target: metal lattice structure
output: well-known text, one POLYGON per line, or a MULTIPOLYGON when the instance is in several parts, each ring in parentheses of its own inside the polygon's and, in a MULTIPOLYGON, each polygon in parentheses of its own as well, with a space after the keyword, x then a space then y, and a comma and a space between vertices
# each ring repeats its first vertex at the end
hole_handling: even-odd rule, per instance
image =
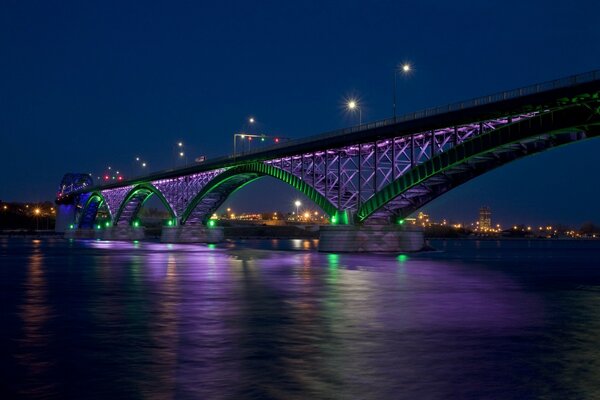
POLYGON ((282 180, 306 195, 337 223, 362 223, 403 218, 454 187, 513 160, 558 146, 598 136, 600 132, 600 72, 596 71, 585 76, 565 81, 555 81, 549 90, 547 84, 537 85, 535 90, 525 87, 516 96, 513 91, 476 100, 457 110, 448 105, 442 112, 400 118, 400 121, 381 121, 333 134, 320 135, 309 140, 300 140, 238 157, 226 157, 194 167, 154 174, 134 181, 81 190, 72 195, 81 208, 79 226, 89 226, 101 203, 107 204, 113 226, 132 223, 142 205, 152 196, 158 196, 169 211, 175 224, 204 224, 229 196, 241 187, 263 176, 270 176, 282 180))

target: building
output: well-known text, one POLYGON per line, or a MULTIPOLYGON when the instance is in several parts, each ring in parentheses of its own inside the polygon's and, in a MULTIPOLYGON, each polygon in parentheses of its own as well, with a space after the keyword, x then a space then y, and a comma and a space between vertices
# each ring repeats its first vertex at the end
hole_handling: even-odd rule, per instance
POLYGON ((482 206, 479 210, 478 229, 481 231, 487 231, 491 229, 492 227, 491 215, 491 211, 489 207, 485 206, 482 206))

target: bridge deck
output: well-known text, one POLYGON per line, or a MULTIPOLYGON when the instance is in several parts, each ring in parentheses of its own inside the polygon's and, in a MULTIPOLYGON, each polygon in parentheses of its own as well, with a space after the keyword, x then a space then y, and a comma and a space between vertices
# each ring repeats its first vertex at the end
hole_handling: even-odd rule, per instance
POLYGON ((590 72, 469 100, 407 114, 395 119, 391 118, 361 125, 289 141, 251 152, 247 152, 236 156, 229 155, 213 159, 204 163, 182 168, 163 170, 124 181, 87 187, 68 194, 86 193, 94 190, 116 188, 154 180, 171 178, 236 165, 247 162, 261 161, 355 144, 359 144, 408 135, 419 132, 454 126, 537 110, 556 105, 565 99, 576 98, 600 90, 600 69, 590 72))

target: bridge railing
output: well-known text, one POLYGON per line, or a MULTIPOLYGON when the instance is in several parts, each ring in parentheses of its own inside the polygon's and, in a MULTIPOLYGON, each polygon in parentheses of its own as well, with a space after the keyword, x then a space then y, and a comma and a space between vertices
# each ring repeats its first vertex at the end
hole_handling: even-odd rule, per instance
MULTIPOLYGON (((323 133, 302 138, 289 140, 281 143, 268 146, 253 150, 237 153, 236 156, 244 156, 282 148, 292 145, 296 145, 303 144, 315 141, 381 127, 422 118, 471 108, 501 101, 518 98, 551 90, 573 86, 578 84, 600 80, 600 69, 588 72, 519 88, 501 92, 486 96, 475 98, 469 100, 452 103, 442 106, 430 108, 410 113, 404 114, 396 118, 389 118, 341 129, 330 131, 323 133)), ((214 161, 224 161, 232 158, 232 155, 211 160, 214 161)))

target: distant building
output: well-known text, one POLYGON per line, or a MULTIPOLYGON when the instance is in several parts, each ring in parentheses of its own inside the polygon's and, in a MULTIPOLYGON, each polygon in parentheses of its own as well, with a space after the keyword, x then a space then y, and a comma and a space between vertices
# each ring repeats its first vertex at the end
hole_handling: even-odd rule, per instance
POLYGON ((491 229, 492 227, 491 215, 491 211, 489 207, 485 206, 484 206, 479 209, 479 212, 478 227, 480 231, 487 231, 491 229))

